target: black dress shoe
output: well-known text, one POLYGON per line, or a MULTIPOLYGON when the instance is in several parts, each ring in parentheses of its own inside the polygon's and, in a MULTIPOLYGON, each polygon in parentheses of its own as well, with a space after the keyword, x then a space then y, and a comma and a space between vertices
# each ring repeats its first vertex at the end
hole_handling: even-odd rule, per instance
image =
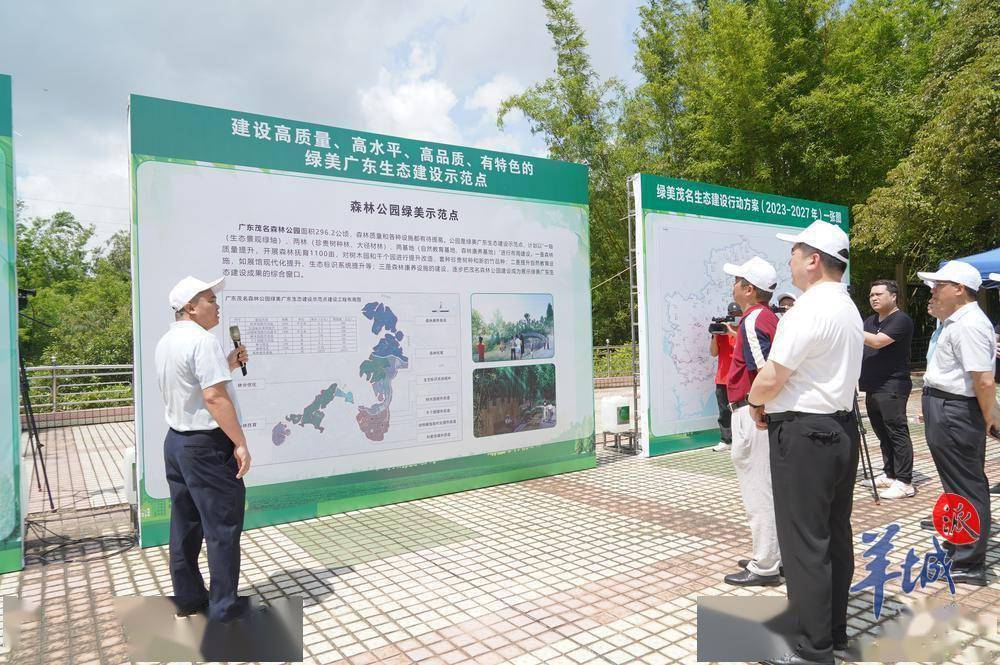
POLYGON ((967 584, 977 586, 987 586, 987 581, 985 565, 981 565, 957 570, 953 569, 951 572, 951 578, 957 584, 967 584))
POLYGON ((794 652, 792 652, 777 659, 760 661, 763 665, 832 665, 833 661, 816 661, 808 659, 794 652))
MULTIPOLYGON (((750 561, 749 559, 740 559, 737 563, 739 567, 743 568, 747 567, 750 561)), ((783 566, 779 566, 779 572, 778 574, 782 577, 784 577, 784 571, 783 566)))
POLYGON ((203 612, 208 609, 209 603, 207 600, 197 606, 189 608, 183 608, 177 607, 175 610, 175 618, 186 618, 203 612))
POLYGON ((724 581, 729 584, 739 586, 777 586, 782 584, 780 575, 774 575, 764 576, 758 575, 744 568, 742 571, 725 576, 724 581))
POLYGON ((924 519, 920 521, 920 527, 927 530, 936 531, 934 523, 932 519, 924 519))

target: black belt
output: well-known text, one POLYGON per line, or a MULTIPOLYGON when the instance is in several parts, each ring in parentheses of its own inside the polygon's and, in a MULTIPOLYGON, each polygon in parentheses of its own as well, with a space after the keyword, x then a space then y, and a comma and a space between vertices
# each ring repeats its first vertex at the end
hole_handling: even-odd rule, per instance
POLYGON ((924 386, 922 392, 923 395, 934 397, 946 400, 961 401, 977 401, 976 396, 968 396, 951 393, 928 386, 924 386))
POLYGON ((853 411, 842 410, 832 413, 814 413, 790 411, 768 414, 766 416, 768 423, 779 423, 794 420, 800 417, 815 416, 823 416, 832 417, 838 420, 846 421, 853 417, 853 411))
POLYGON ((730 411, 734 412, 741 407, 749 405, 748 399, 745 398, 729 404, 730 411))

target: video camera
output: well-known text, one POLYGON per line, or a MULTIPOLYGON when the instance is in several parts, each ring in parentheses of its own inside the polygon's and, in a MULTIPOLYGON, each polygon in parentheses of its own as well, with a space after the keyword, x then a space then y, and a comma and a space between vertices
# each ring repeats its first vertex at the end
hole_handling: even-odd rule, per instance
POLYGON ((708 328, 709 333, 715 335, 728 334, 729 330, 726 324, 737 324, 743 312, 737 303, 731 302, 727 309, 727 314, 722 317, 713 317, 708 328))
POLYGON ((783 314, 787 312, 789 308, 771 304, 770 307, 771 311, 777 315, 783 314))

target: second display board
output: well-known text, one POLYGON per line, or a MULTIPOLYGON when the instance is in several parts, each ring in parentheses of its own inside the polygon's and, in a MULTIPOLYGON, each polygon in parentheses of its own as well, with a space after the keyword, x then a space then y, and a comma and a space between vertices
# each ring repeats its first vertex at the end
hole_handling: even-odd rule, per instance
POLYGON ((641 447, 646 456, 717 444, 719 410, 715 394, 716 359, 710 356, 708 327, 713 318, 725 317, 732 294, 733 278, 722 271, 725 263, 741 264, 756 255, 770 262, 779 274, 775 300, 781 291, 799 293, 792 285, 788 263, 791 245, 776 238, 776 232, 797 233, 818 218, 848 229, 849 219, 846 207, 718 186, 710 184, 642 174, 631 177, 633 204, 636 214, 636 235, 639 312, 641 447))

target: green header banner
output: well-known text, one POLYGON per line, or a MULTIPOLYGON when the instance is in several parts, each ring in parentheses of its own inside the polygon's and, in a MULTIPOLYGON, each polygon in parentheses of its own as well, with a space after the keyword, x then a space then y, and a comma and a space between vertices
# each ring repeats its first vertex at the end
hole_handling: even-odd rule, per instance
POLYGON ((130 101, 131 125, 131 153, 141 160, 144 156, 305 173, 378 182, 533 199, 585 206, 588 201, 588 175, 587 166, 540 158, 402 138, 256 114, 133 95, 130 101))
POLYGON ((820 220, 841 226, 846 232, 849 228, 849 209, 843 206, 726 187, 713 184, 641 174, 642 206, 644 210, 693 214, 733 220, 806 227, 814 221, 820 220))
POLYGON ((16 251, 11 76, 0 74, 0 225, 0 292, 6 300, 0 304, 0 573, 22 569, 23 565, 20 461, 21 453, 20 422, 19 417, 16 276, 16 251))

